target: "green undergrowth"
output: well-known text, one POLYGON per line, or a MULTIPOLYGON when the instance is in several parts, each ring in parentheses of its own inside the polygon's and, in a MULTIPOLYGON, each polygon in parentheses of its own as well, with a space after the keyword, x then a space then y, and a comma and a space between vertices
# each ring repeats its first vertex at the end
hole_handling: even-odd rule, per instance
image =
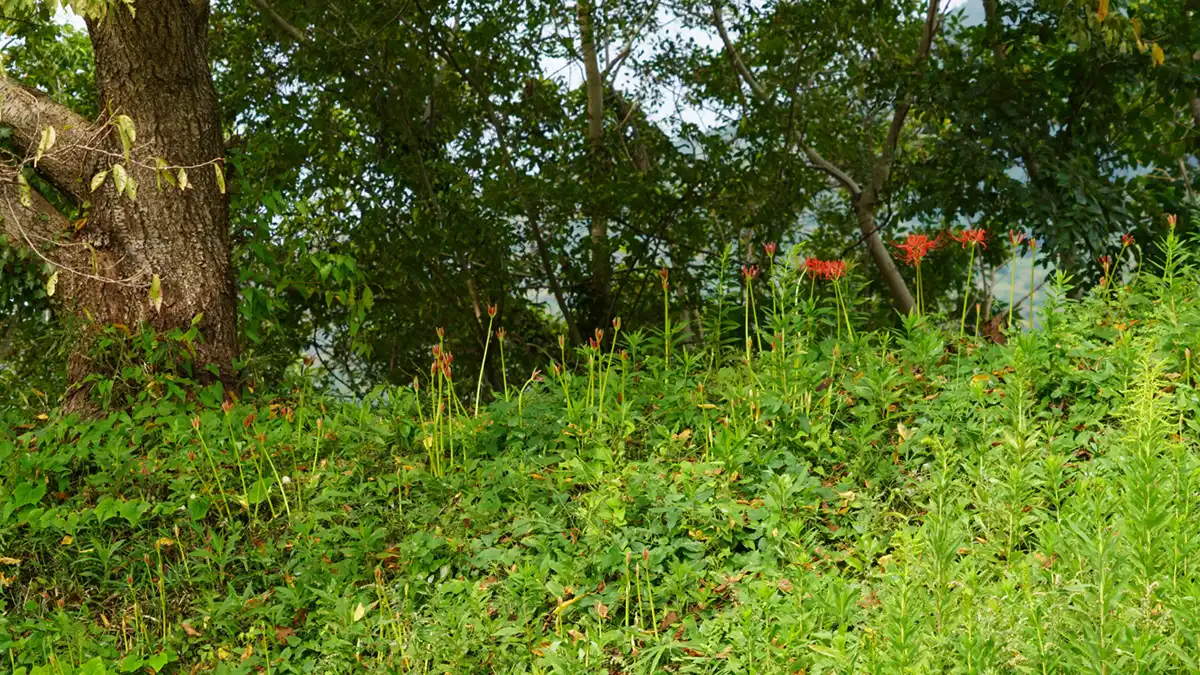
POLYGON ((749 365, 741 346, 723 353, 664 347, 661 335, 618 334, 618 349, 582 347, 528 382, 514 383, 478 412, 458 398, 477 386, 471 373, 420 379, 417 389, 378 389, 363 402, 346 403, 315 395, 299 377, 292 393, 224 405, 216 389, 183 403, 161 382, 129 410, 95 420, 8 417, 0 441, 0 645, 4 661, 17 673, 352 673, 652 673, 1196 672, 1200 647, 1200 405, 1194 355, 1200 351, 1197 276, 1172 240, 1166 268, 1071 300, 1069 279, 1058 279, 1037 332, 1012 332, 1005 345, 958 337, 957 320, 906 319, 898 331, 845 334, 830 295, 784 292, 749 365))

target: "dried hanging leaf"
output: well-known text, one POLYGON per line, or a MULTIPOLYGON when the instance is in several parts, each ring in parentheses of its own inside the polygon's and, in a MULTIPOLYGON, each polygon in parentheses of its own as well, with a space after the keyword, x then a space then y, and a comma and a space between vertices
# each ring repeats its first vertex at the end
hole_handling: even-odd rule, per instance
POLYGON ((48 279, 46 285, 46 291, 47 297, 53 297, 56 290, 56 286, 59 274, 57 268, 48 279))
POLYGON ((1156 66, 1160 66, 1164 64, 1165 60, 1165 55, 1161 47, 1157 43, 1153 43, 1151 49, 1152 57, 1156 66))
POLYGON ((41 136, 36 152, 33 164, 35 168, 43 155, 52 148, 56 141, 56 134, 55 130, 52 126, 48 126, 42 129, 41 136))
POLYGON ((121 164, 114 164, 111 169, 114 181, 114 184, 118 194, 119 195, 124 193, 128 182, 129 177, 125 167, 121 164))
POLYGON ((131 150, 136 140, 136 131, 132 119, 126 115, 117 115, 114 119, 114 125, 116 126, 126 162, 130 161, 131 150))
POLYGON ((21 205, 27 208, 32 207, 32 194, 31 189, 23 173, 17 172, 17 181, 19 193, 19 200, 21 205))
POLYGON ((367 610, 365 606, 360 602, 354 610, 353 619, 355 622, 359 621, 364 618, 367 610))
POLYGON ((149 298, 151 304, 158 313, 161 309, 162 301, 161 280, 158 274, 154 274, 152 277, 149 293, 149 298))
POLYGON ((1099 22, 1103 22, 1107 16, 1109 12, 1109 0, 1099 0, 1099 4, 1097 12, 1097 17, 1099 22))
POLYGON ((190 185, 188 179, 187 172, 185 168, 180 168, 178 172, 178 186, 181 191, 186 190, 190 185))
POLYGON ((221 194, 226 194, 226 187, 224 174, 220 165, 214 162, 213 167, 218 188, 221 194))
POLYGON ((90 190, 93 192, 102 186, 110 171, 105 170, 97 173, 92 177, 90 184, 90 190))

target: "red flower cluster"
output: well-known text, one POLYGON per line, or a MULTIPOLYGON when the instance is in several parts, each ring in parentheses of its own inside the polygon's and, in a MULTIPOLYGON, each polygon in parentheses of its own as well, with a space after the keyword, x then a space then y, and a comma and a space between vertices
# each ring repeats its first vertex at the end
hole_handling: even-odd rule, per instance
POLYGON ((964 249, 969 245, 973 245, 978 244, 986 249, 986 240, 987 234, 985 230, 980 229, 966 228, 957 235, 951 234, 951 238, 961 243, 964 249))
POLYGON ((772 257, 776 254, 777 248, 777 244, 774 242, 769 242, 764 245, 764 251, 768 258, 772 257))
POLYGON ((759 268, 757 265, 753 265, 749 266, 743 265, 742 270, 743 277, 748 281, 756 278, 759 274, 759 268))
POLYGON ((1026 232, 1019 232, 1010 230, 1009 235, 1012 246, 1015 247, 1024 242, 1027 238, 1026 232))
POLYGON ((1111 264, 1111 260, 1110 256, 1106 255, 1102 255, 1098 257, 1098 261, 1105 270, 1107 270, 1111 264))
POLYGON ((669 284, 669 270, 665 267, 660 269, 659 274, 662 288, 665 292, 668 288, 669 284))
POLYGON ((824 261, 812 258, 806 258, 805 263, 806 271, 815 277, 819 277, 829 281, 838 279, 845 275, 847 268, 845 260, 838 260, 824 261))
POLYGON ((1123 247, 1129 247, 1135 245, 1135 239, 1133 233, 1127 233, 1122 236, 1122 243, 1123 247))
POLYGON ((893 247, 904 252, 903 262, 910 266, 919 265, 929 252, 938 248, 942 245, 942 239, 940 233, 935 239, 930 239, 927 235, 919 234, 909 234, 903 242, 892 242, 893 247))
POLYGON ((431 375, 439 371, 448 379, 451 379, 451 364, 454 358, 453 354, 447 350, 443 350, 440 345, 433 346, 433 362, 431 365, 431 375))

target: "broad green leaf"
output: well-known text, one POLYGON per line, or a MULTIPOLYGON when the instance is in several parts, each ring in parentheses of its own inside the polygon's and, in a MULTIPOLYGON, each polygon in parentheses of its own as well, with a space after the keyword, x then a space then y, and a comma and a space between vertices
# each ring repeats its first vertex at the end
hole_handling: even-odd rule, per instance
POLYGON ((251 486, 246 496, 247 500, 251 505, 260 503, 267 499, 270 491, 268 486, 264 480, 260 478, 251 486))
POLYGON ((221 194, 225 194, 226 190, 225 179, 222 168, 219 163, 214 163, 213 166, 218 188, 221 194))
POLYGON ((59 274, 57 268, 48 279, 46 283, 46 291, 47 297, 53 297, 56 290, 56 286, 59 274))
POLYGON ((107 671, 103 661, 100 657, 94 657, 79 667, 78 675, 106 675, 107 671))

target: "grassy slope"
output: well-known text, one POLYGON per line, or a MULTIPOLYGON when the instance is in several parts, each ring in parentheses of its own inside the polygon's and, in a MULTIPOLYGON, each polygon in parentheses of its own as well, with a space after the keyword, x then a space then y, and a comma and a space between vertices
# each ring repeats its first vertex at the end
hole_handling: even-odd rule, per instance
MULTIPOLYGON (((617 359, 602 402, 584 364, 569 382, 550 377, 475 417, 459 413, 435 421, 426 383, 419 412, 411 390, 382 396, 366 407, 293 396, 227 410, 160 399, 94 423, 35 419, 0 436, 0 642, 12 667, 58 673, 147 669, 163 672, 612 672, 1194 672, 1200 647, 1199 433, 1196 377, 1183 349, 1200 350, 1195 270, 1184 269, 1167 279, 1142 275, 1133 289, 1094 293, 1084 303, 1051 306, 1047 325, 1004 346, 961 343, 930 324, 836 341, 830 318, 801 307, 786 316, 790 344, 757 357, 752 370, 731 354, 723 367, 704 353, 679 354, 665 367, 655 340, 632 340, 630 360, 617 359), (430 473, 431 451, 441 457, 441 477, 430 473)), ((475 383, 468 374, 455 373, 460 394, 475 383)))

